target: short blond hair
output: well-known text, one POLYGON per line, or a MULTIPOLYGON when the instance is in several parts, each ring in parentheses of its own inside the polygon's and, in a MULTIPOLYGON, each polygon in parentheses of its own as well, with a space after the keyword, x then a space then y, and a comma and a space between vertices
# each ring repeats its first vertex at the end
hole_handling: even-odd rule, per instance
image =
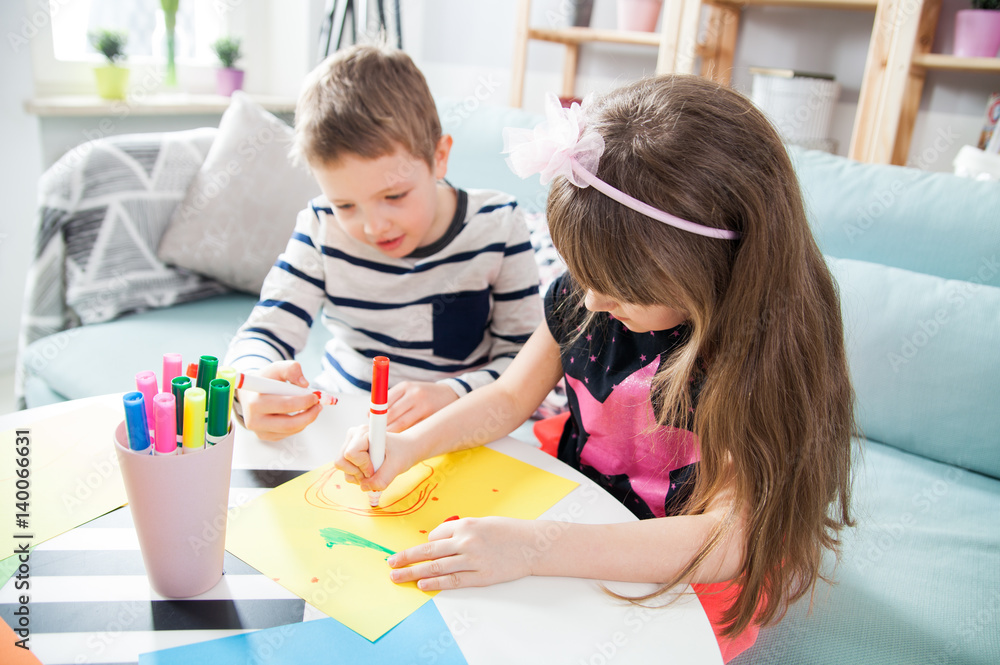
POLYGON ((433 166, 434 152, 442 134, 440 121, 432 95, 424 77, 407 54, 400 50, 381 45, 363 44, 341 50, 327 58, 308 75, 296 106, 292 155, 311 164, 331 164, 347 154, 373 159, 390 154, 401 145, 414 156, 433 166))

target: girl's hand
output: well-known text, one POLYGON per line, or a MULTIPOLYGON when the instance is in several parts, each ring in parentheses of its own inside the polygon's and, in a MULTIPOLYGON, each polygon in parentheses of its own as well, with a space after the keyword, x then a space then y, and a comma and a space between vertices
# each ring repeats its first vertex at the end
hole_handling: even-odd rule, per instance
MULTIPOLYGON (((303 429, 317 418, 322 408, 318 398, 313 394, 298 396, 269 395, 242 389, 237 392, 245 426, 252 431, 261 439, 267 441, 276 441, 296 433, 303 429)), ((287 381, 302 387, 308 387, 309 383, 303 375, 300 364, 296 361, 280 361, 270 364, 259 372, 261 376, 282 381, 287 381)))
POLYGON ((391 432, 401 432, 458 399, 458 395, 447 384, 431 382, 403 381, 388 390, 388 412, 387 429, 391 432))
POLYGON ((430 532, 428 542, 399 552, 389 557, 388 562, 394 570, 389 574, 392 581, 398 583, 416 580, 419 588, 426 591, 488 585, 515 580, 532 574, 531 564, 534 557, 541 554, 536 545, 536 521, 497 517, 484 517, 446 521, 430 532))
POLYGON ((334 462, 335 467, 343 471, 347 481, 359 485, 363 491, 383 491, 395 477, 407 470, 418 461, 412 454, 413 446, 408 444, 404 436, 390 433, 386 437, 384 461, 376 474, 369 453, 368 424, 349 428, 339 457, 334 462))

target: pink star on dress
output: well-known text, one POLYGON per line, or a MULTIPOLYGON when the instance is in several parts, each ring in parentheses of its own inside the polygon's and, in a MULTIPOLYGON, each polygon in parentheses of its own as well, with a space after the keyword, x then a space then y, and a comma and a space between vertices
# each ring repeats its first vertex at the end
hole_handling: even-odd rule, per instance
POLYGON ((651 381, 659 365, 659 356, 617 385, 603 404, 594 398, 584 384, 589 383, 588 376, 582 382, 567 375, 566 382, 576 395, 583 427, 590 435, 581 453, 581 462, 605 475, 627 475, 632 488, 646 503, 657 517, 665 516, 664 503, 670 487, 669 472, 700 460, 700 447, 694 434, 687 430, 660 426, 656 423, 649 399, 651 381))

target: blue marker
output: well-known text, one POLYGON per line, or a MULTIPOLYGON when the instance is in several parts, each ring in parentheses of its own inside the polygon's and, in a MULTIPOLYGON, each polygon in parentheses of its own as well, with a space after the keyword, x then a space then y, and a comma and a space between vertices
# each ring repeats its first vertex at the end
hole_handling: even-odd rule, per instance
POLYGON ((125 394, 123 398, 126 424, 130 450, 151 455, 152 451, 144 399, 142 392, 133 391, 125 394))

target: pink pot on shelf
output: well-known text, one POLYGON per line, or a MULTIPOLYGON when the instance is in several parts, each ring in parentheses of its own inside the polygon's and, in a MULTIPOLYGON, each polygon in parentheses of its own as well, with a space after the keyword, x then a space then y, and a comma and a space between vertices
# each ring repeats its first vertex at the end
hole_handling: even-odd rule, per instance
POLYGON ((619 30, 652 32, 656 29, 656 25, 663 2, 663 0, 618 0, 617 9, 617 21, 619 30))
POLYGON ((242 89, 244 76, 244 71, 239 69, 231 68, 219 68, 216 75, 217 81, 217 93, 222 96, 231 96, 234 91, 242 89))
POLYGON ((955 26, 954 55, 966 57, 996 57, 1000 48, 1000 10, 980 9, 958 10, 956 14, 955 26))

